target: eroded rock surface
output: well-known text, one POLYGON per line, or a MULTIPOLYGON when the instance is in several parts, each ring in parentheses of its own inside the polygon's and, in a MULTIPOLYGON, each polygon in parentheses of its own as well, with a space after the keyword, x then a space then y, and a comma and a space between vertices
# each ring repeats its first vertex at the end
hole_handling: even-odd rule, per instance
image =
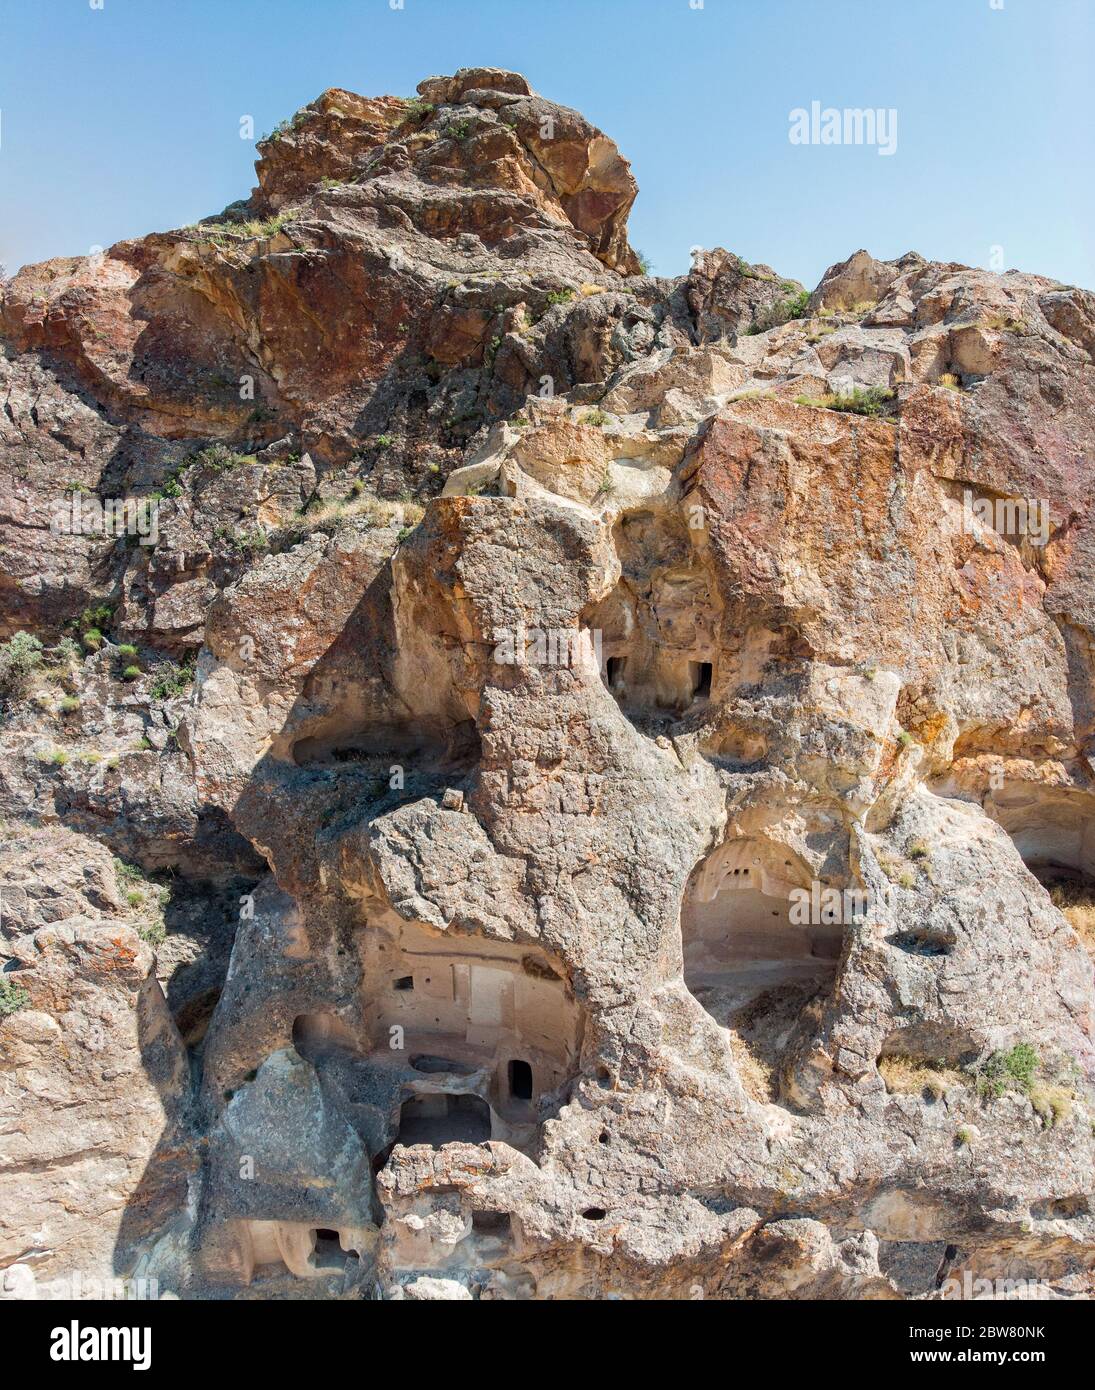
POLYGON ((513 73, 475 68, 421 82, 415 103, 330 90, 259 145, 258 188, 217 219, 19 272, 0 299, 3 631, 46 644, 8 688, 0 741, 0 801, 10 837, 0 857, 0 1270, 13 1297, 66 1269, 147 1278, 180 1297, 936 1299, 961 1278, 1027 1281, 1055 1297, 1090 1297, 1095 1256, 1093 903, 1095 296, 1037 276, 854 253, 813 290, 714 248, 677 280, 642 276, 626 231, 636 184, 612 140, 513 73), (155 502, 155 536, 57 525, 55 508, 117 497, 155 502))

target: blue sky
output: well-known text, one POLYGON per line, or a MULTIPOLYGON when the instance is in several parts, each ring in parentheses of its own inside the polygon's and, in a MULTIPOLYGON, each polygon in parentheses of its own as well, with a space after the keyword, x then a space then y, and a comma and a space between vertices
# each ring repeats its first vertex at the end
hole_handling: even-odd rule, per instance
POLYGON ((0 0, 0 260, 9 267, 188 223, 250 192, 254 147, 239 138, 240 116, 251 114, 259 135, 329 86, 410 96, 421 77, 480 63, 520 69, 543 95, 577 108, 614 138, 631 161, 641 190, 631 221, 632 241, 663 275, 686 271, 692 245, 720 245, 814 286, 826 266, 862 246, 886 258, 914 248, 929 257, 986 266, 996 245, 1006 265, 1095 288, 1095 0, 702 0, 590 0, 402 0, 268 0, 0 0), (816 100, 824 106, 897 109, 898 145, 891 158, 868 146, 796 146, 789 142, 789 113, 816 100))

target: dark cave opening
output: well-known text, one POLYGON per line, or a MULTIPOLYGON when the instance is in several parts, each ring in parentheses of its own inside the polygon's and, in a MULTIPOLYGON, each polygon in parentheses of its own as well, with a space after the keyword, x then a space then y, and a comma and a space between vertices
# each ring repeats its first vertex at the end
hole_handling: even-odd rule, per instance
POLYGON ((531 1101, 533 1097, 533 1076, 532 1069, 528 1062, 518 1059, 509 1061, 508 1068, 509 1092, 511 1098, 524 1101, 531 1101))
POLYGON ((713 671, 713 662, 692 662, 689 667, 693 683, 692 690, 693 700, 709 699, 711 695, 713 671))
POLYGON ((396 1142, 405 1146, 426 1145, 436 1148, 450 1142, 483 1143, 491 1137, 492 1119, 489 1105, 480 1097, 467 1094, 431 1094, 414 1096, 402 1104, 396 1142))

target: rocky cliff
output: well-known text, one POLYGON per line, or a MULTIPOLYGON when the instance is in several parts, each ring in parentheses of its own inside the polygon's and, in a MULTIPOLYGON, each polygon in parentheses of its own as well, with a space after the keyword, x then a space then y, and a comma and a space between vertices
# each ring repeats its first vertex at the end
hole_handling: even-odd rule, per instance
POLYGON ((1052 1297, 1089 1297, 1095 1253, 1092 1084, 1095 682, 1095 295, 1033 275, 854 253, 812 290, 721 249, 697 253, 686 277, 648 277, 626 237, 636 183, 612 140, 511 73, 477 68, 422 82, 415 101, 330 90, 261 142, 253 195, 194 226, 23 269, 0 298, 0 691, 0 1274, 9 1297, 72 1278, 137 1277, 179 1297, 938 1299, 966 1279, 1028 1281, 1052 1297))

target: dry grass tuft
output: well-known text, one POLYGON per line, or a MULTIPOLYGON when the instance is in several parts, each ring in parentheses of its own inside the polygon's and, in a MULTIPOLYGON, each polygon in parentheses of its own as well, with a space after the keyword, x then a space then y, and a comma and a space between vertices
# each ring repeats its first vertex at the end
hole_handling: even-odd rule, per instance
POLYGON ((744 1088, 754 1099, 768 1104, 777 1098, 779 1070, 783 1060, 785 1047, 804 1011, 819 992, 817 984, 787 984, 766 989, 733 1012, 727 1021, 731 1049, 744 1088))
POLYGON ((1063 879, 1049 886, 1050 899, 1070 923, 1090 955, 1095 959, 1095 887, 1086 882, 1070 879, 1063 879))
POLYGON ((879 1058, 878 1069, 890 1094, 914 1094, 941 1099, 952 1086, 968 1086, 968 1078, 964 1073, 941 1062, 928 1061, 904 1055, 892 1055, 879 1058))
POLYGON ((1073 1089, 1064 1085, 1035 1082, 1029 1091, 1028 1096, 1036 1114, 1042 1119, 1045 1128, 1050 1128, 1055 1124, 1067 1120, 1072 1112, 1072 1106, 1077 1097, 1073 1089))

